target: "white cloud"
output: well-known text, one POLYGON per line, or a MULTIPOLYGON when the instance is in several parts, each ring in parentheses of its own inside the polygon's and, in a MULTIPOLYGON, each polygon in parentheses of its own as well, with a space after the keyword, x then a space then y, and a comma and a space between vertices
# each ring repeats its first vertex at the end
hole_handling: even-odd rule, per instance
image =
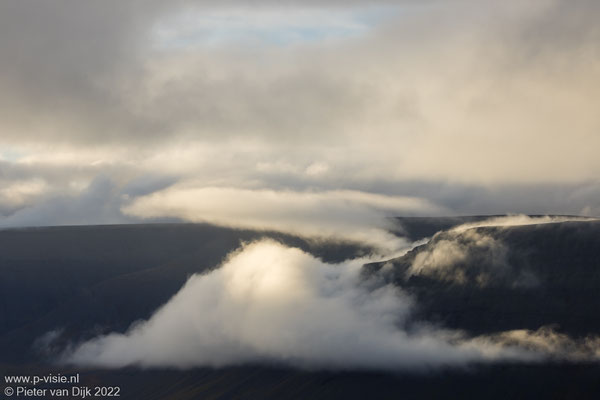
POLYGON ((494 217, 475 222, 465 223, 451 229, 454 232, 464 232, 471 229, 481 227, 506 227, 532 225, 555 223, 574 221, 589 221, 597 219, 590 217, 566 216, 530 216, 521 214, 519 215, 513 215, 494 217))
POLYGON ((381 282, 376 275, 367 279, 360 273, 365 260, 358 259, 338 264, 326 264, 299 250, 270 241, 250 243, 230 255, 220 268, 201 275, 193 275, 178 293, 146 321, 135 322, 125 334, 113 333, 98 337, 70 348, 62 353, 61 363, 116 368, 127 366, 188 368, 200 366, 219 367, 251 363, 275 363, 304 368, 422 370, 445 366, 458 366, 477 362, 484 363, 502 360, 537 362, 550 358, 577 361, 598 359, 600 339, 592 337, 578 341, 544 327, 535 332, 518 330, 470 338, 458 331, 445 330, 438 327, 409 324, 414 301, 401 288, 381 282))
POLYGON ((476 284, 480 286, 508 285, 514 287, 535 287, 540 284, 539 280, 531 271, 523 270, 517 270, 511 266, 508 259, 509 249, 503 242, 492 235, 475 228, 490 227, 504 228, 508 227, 576 221, 589 221, 593 218, 561 216, 544 216, 532 217, 524 215, 508 215, 510 216, 493 217, 479 221, 466 223, 452 228, 447 231, 438 232, 427 245, 417 253, 406 273, 406 280, 415 275, 422 275, 459 284, 476 284))
POLYGON ((187 368, 197 366, 223 366, 254 362, 275 362, 310 368, 404 368, 417 369, 495 359, 534 359, 536 355, 497 347, 488 343, 480 345, 468 342, 461 343, 462 336, 458 332, 440 331, 424 328, 410 333, 403 329, 411 309, 411 300, 396 287, 366 280, 360 276, 363 259, 336 265, 326 264, 299 250, 268 241, 248 245, 228 258, 222 267, 206 274, 193 276, 177 294, 148 320, 136 323, 124 334, 114 333, 96 338, 77 346, 63 355, 63 362, 108 367, 138 366, 187 368))
POLYGON ((31 179, 29 180, 22 180, 10 183, 0 188, 0 208, 20 208, 35 200, 35 198, 45 194, 49 189, 47 184, 44 180, 38 179, 31 179))
POLYGON ((473 230, 469 230, 461 232, 451 230, 450 232, 438 234, 425 248, 418 252, 406 273, 406 279, 416 275, 428 276, 462 285, 471 284, 481 286, 495 286, 502 285, 531 287, 538 284, 537 280, 534 275, 526 271, 515 271, 508 262, 508 249, 502 242, 489 235, 473 230))
POLYGON ((440 213, 439 208, 425 200, 417 198, 381 195, 347 190, 318 192, 278 191, 263 189, 248 189, 213 187, 201 187, 177 185, 137 199, 122 209, 125 214, 141 218, 162 217, 174 217, 193 222, 205 222, 234 227, 275 230, 313 237, 330 237, 361 241, 376 246, 388 252, 407 247, 407 243, 386 231, 391 226, 386 217, 402 214, 423 214, 440 213))
POLYGON ((544 326, 534 331, 522 329, 502 332, 490 335, 484 335, 474 339, 473 342, 481 344, 490 343, 506 347, 508 346, 517 347, 531 351, 545 354, 556 360, 566 360, 574 362, 586 361, 587 362, 600 360, 600 337, 596 336, 589 336, 582 338, 576 340, 565 334, 560 333, 548 326, 544 326))

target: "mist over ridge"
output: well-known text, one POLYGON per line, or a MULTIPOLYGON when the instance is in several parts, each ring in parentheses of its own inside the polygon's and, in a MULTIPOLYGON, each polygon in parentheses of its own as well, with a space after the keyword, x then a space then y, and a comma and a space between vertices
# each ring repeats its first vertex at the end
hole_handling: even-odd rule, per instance
POLYGON ((190 278, 183 288, 148 320, 136 323, 125 334, 113 333, 93 339, 68 350, 62 356, 63 362, 118 367, 133 365, 151 367, 209 365, 216 366, 271 362, 311 368, 349 368, 416 369, 505 360, 538 361, 549 357, 567 360, 593 360, 597 357, 599 339, 593 335, 582 340, 554 332, 550 322, 530 329, 515 329, 469 337, 459 330, 446 330, 443 325, 411 320, 414 312, 420 305, 407 282, 420 277, 448 283, 450 289, 457 286, 504 288, 510 291, 534 291, 546 283, 534 271, 521 265, 513 267, 509 246, 490 229, 506 230, 515 227, 553 225, 567 222, 594 223, 593 219, 573 217, 529 217, 521 215, 491 218, 456 226, 445 232, 440 232, 426 245, 419 246, 398 259, 368 266, 383 265, 379 273, 365 275, 362 266, 371 261, 367 258, 352 260, 336 265, 324 264, 297 250, 269 241, 252 243, 235 252, 216 270, 190 278), (395 265, 406 265, 406 258, 412 260, 401 277, 395 265))

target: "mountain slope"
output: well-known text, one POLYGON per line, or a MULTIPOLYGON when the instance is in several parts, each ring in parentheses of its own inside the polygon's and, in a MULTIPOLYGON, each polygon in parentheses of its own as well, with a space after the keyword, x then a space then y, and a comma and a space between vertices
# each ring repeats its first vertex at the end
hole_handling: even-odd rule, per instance
MULTIPOLYGON (((476 228, 463 232, 441 232, 429 242, 412 250, 404 256, 388 261, 392 268, 384 275, 396 284, 407 290, 417 298, 419 319, 436 321, 450 328, 462 329, 475 334, 495 332, 513 329, 536 329, 545 325, 555 325, 558 330, 577 336, 600 333, 600 294, 600 221, 585 221, 496 228, 476 228)), ((372 273, 381 269, 387 263, 376 263, 365 267, 372 273)))
MULTIPOLYGON (((121 386, 125 399, 293 398, 408 398, 598 398, 600 367, 595 363, 497 364, 438 370, 427 373, 350 371, 319 371, 297 370, 275 365, 251 365, 218 369, 198 368, 182 371, 158 369, 144 370, 132 368, 116 370, 63 367, 50 364, 46 354, 35 351, 34 341, 47 332, 58 328, 64 330, 62 345, 110 331, 123 332, 133 321, 145 318, 177 292, 190 274, 216 267, 227 253, 239 246, 241 242, 267 236, 304 249, 328 261, 337 261, 363 254, 369 250, 351 244, 318 243, 276 233, 233 230, 204 224, 44 228, 0 231, 0 370, 5 374, 82 373, 82 385, 121 386)), ((477 228, 461 232, 444 231, 400 258, 364 266, 365 275, 376 274, 409 292, 415 299, 414 321, 438 324, 443 327, 463 330, 472 335, 495 333, 512 329, 535 329, 548 325, 575 338, 600 333, 600 321, 597 311, 600 305, 600 222, 587 221, 498 228, 477 228)), ((413 236, 432 235, 441 226, 439 219, 431 221, 414 219, 413 236)), ((461 221, 453 218, 441 224, 448 227, 460 225, 461 221)))

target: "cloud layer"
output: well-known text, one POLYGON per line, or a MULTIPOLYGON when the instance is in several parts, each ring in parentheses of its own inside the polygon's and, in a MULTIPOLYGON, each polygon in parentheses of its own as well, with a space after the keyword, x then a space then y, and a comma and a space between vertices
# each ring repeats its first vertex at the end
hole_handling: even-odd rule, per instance
POLYGON ((207 187, 202 188, 175 186, 137 199, 123 210, 128 215, 144 218, 159 217, 173 217, 188 221, 213 223, 221 225, 257 229, 267 229, 289 232, 303 236, 326 238, 339 238, 358 241, 370 244, 388 253, 407 247, 406 241, 388 232, 394 225, 384 217, 391 217, 395 215, 434 214, 442 212, 439 208, 422 199, 406 197, 378 195, 354 191, 301 192, 293 191, 255 190, 231 188, 207 187))
POLYGON ((451 229, 451 232, 461 233, 479 227, 508 227, 534 225, 556 223, 575 221, 586 221, 595 220, 596 218, 589 217, 567 216, 551 216, 547 215, 543 216, 530 216, 521 214, 519 215, 512 215, 493 217, 474 222, 465 223, 451 229))
MULTIPOLYGON (((6 217, 53 199, 61 199, 64 210, 72 197, 85 198, 85 189, 101 176, 113 183, 117 199, 108 198, 103 206, 111 209, 105 221, 130 221, 119 211, 130 199, 120 198, 119 189, 142 177, 169 180, 199 189, 222 188, 305 192, 358 191, 379 195, 418 197, 454 214, 515 212, 594 215, 600 213, 600 163, 595 151, 600 145, 597 133, 600 123, 595 107, 599 102, 597 1, 546 0, 497 2, 490 0, 340 2, 258 1, 250 9, 245 2, 176 1, 168 2, 127 0, 92 4, 51 0, 41 5, 31 1, 8 1, 0 4, 0 138, 0 212, 6 217)), ((47 223, 50 210, 27 223, 47 223)), ((2 225, 18 224, 18 217, 2 225)))

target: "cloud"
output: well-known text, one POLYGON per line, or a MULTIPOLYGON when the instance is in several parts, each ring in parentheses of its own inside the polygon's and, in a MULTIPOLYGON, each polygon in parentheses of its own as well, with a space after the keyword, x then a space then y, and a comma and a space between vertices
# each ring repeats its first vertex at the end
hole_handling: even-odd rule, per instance
MULTIPOLYGON (((91 5, 51 1, 42 6, 29 2, 10 2, 2 6, 1 36, 3 106, 0 116, 4 142, 30 146, 59 144, 76 148, 127 146, 130 155, 142 147, 158 151, 165 143, 180 140, 185 143, 221 142, 240 137, 269 146, 273 155, 283 152, 305 159, 316 149, 356 156, 336 161, 342 171, 356 162, 371 169, 370 177, 385 173, 399 179, 447 180, 482 184, 514 182, 578 182, 596 178, 599 166, 591 148, 596 148, 598 120, 595 113, 597 72, 594 68, 598 38, 595 20, 596 2, 580 0, 575 7, 563 1, 535 0, 525 5, 515 1, 381 2, 377 4, 330 2, 317 3, 287 2, 285 6, 266 1, 251 9, 236 0, 220 6, 207 1, 149 2, 125 1, 91 5), (337 43, 317 39, 309 44, 274 47, 258 44, 250 47, 228 43, 208 47, 156 49, 152 44, 157 29, 173 20, 226 15, 232 27, 208 21, 197 41, 209 39, 223 29, 231 31, 264 19, 278 29, 291 29, 309 19, 312 24, 346 25, 349 15, 358 20, 364 8, 365 29, 337 43), (288 24, 266 16, 286 13, 288 24), (370 17, 379 7, 386 9, 385 18, 370 17), (587 146, 570 146, 577 141, 587 146)), ((243 154, 243 147, 229 150, 243 154)))
POLYGON ((403 368, 418 369, 493 359, 529 357, 488 345, 480 347, 470 344, 451 344, 452 340, 461 339, 458 333, 422 329, 409 333, 405 327, 412 306, 411 299, 398 288, 375 281, 364 281, 360 273, 363 261, 356 260, 336 265, 326 264, 299 250, 268 241, 247 245, 230 256, 221 267, 203 275, 192 276, 181 290, 148 320, 136 323, 124 334, 112 333, 81 344, 63 354, 63 362, 75 364, 114 367, 133 365, 145 367, 166 367, 223 366, 257 362, 280 363, 309 368, 403 368))
POLYGON ((531 271, 514 269, 510 264, 508 259, 509 249, 501 240, 494 238, 492 235, 473 229, 463 231, 455 230, 438 234, 426 245, 420 248, 405 275, 405 280, 413 276, 427 276, 461 285, 494 286, 525 287, 535 287, 539 285, 539 281, 531 271))
MULTIPOLYGON (((159 176, 142 176, 129 180, 124 184, 114 181, 106 176, 101 175, 92 179, 89 183, 85 181, 67 183, 67 187, 50 188, 49 184, 44 180, 24 181, 20 184, 6 187, 0 191, 0 212, 5 206, 7 211, 4 218, 0 219, 0 228, 9 227, 67 225, 86 225, 128 223, 140 222, 138 220, 121 212, 121 208, 133 198, 164 188, 173 182, 167 177, 159 176)), ((151 219, 149 221, 165 221, 165 218, 151 219)))
POLYGON ((546 354, 551 358, 558 360, 566 360, 574 362, 583 361, 596 361, 600 360, 600 337, 596 336, 590 336, 578 339, 574 339, 564 334, 557 332, 551 327, 544 326, 534 331, 521 329, 522 330, 513 330, 490 335, 485 335, 478 337, 473 340, 482 344, 486 342, 502 346, 514 346, 536 352, 546 354))
POLYGON ((511 215, 484 219, 479 221, 462 224, 445 231, 438 232, 428 243, 419 249, 406 272, 405 279, 418 275, 427 276, 461 285, 474 284, 480 286, 502 286, 531 288, 540 285, 539 280, 534 273, 522 268, 514 268, 509 261, 510 249, 503 241, 486 231, 476 228, 492 227, 501 229, 508 227, 576 221, 590 221, 594 218, 566 216, 540 216, 534 217, 523 215, 511 215))
POLYGON ((454 232, 464 232, 471 229, 481 227, 507 227, 531 225, 566 222, 573 221, 589 221, 597 219, 590 217, 566 216, 530 216, 520 214, 522 215, 513 215, 494 217, 475 222, 465 223, 451 229, 454 232))
POLYGON ((393 225, 385 218, 399 214, 424 214, 439 213, 440 209, 426 200, 408 197, 388 196, 345 190, 314 192, 278 191, 263 189, 252 190, 248 189, 213 187, 200 187, 176 185, 140 198, 123 208, 124 214, 140 218, 171 217, 193 222, 205 222, 234 227, 276 230, 311 237, 333 237, 361 241, 378 247, 388 252, 408 247, 406 241, 393 235, 386 230, 393 225))
POLYGON ((52 194, 44 197, 43 201, 28 207, 21 208, 5 218, 0 223, 1 227, 52 225, 66 225, 99 224, 115 222, 123 219, 115 205, 120 202, 118 191, 113 182, 105 177, 98 177, 89 186, 85 187, 79 192, 64 194, 52 194))
MULTIPOLYGON (((177 181, 197 180, 199 186, 323 192, 340 190, 425 198, 454 214, 519 212, 597 215, 600 211, 600 162, 594 150, 600 146, 598 132, 598 46, 600 36, 597 27, 598 2, 590 0, 476 1, 471 0, 346 2, 256 1, 251 9, 243 2, 113 0, 96 4, 50 0, 41 5, 29 0, 0 3, 0 158, 0 180, 5 170, 30 166, 32 176, 2 180, 1 185, 16 187, 18 179, 43 181, 58 194, 72 195, 71 182, 83 188, 102 175, 121 185, 142 175, 166 175, 177 181)), ((15 201, 0 200, 3 215, 44 202, 47 196, 27 196, 15 201)))
POLYGON ((46 184, 44 181, 37 179, 32 179, 33 180, 14 181, 5 186, 0 189, 0 214, 6 214, 23 207, 30 203, 33 198, 47 190, 46 184))
POLYGON ((600 339, 592 337, 577 341, 544 327, 537 331, 514 330, 495 334, 469 337, 462 332, 410 321, 414 300, 399 287, 386 283, 377 276, 366 279, 361 272, 364 260, 358 259, 338 264, 327 264, 299 250, 268 240, 247 244, 230 255, 220 267, 205 274, 192 276, 179 292, 147 320, 134 323, 126 333, 110 333, 67 348, 59 357, 61 363, 116 368, 128 366, 189 368, 201 366, 219 367, 252 363, 282 364, 308 369, 380 369, 422 371, 434 368, 501 361, 536 362, 552 359, 576 361, 598 360, 600 339))

